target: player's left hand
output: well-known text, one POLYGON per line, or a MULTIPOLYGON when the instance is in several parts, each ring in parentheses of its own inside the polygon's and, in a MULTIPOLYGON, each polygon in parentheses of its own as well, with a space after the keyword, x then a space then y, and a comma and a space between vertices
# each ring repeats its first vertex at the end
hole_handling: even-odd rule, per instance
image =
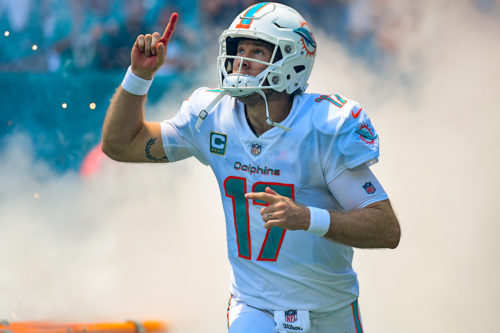
POLYGON ((310 223, 310 213, 308 208, 297 204, 290 198, 280 195, 269 187, 266 187, 265 192, 253 192, 245 194, 245 198, 264 201, 269 204, 266 207, 262 208, 260 212, 265 223, 265 228, 278 227, 291 230, 307 230, 310 223))

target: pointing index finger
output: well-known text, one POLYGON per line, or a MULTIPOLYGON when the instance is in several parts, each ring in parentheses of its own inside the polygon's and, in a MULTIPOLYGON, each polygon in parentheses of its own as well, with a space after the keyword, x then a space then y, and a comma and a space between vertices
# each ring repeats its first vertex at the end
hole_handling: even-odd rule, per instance
POLYGON ((251 192, 245 194, 245 198, 247 199, 251 199, 264 201, 270 204, 274 203, 279 200, 279 196, 272 194, 264 192, 251 192))
POLYGON ((176 24, 178 20, 178 14, 179 13, 176 12, 172 13, 168 24, 160 40, 163 44, 167 44, 169 41, 175 29, 176 24))

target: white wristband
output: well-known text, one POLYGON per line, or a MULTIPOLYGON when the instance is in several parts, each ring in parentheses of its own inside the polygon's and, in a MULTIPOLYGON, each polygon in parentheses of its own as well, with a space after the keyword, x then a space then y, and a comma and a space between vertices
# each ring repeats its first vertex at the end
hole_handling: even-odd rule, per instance
POLYGON ((122 85, 123 89, 134 95, 146 95, 153 81, 154 80, 147 80, 139 77, 133 73, 130 66, 129 66, 121 85, 122 85))
POLYGON ((310 223, 309 227, 306 231, 319 236, 324 236, 328 232, 330 225, 330 214, 328 210, 315 207, 308 206, 310 213, 310 223))

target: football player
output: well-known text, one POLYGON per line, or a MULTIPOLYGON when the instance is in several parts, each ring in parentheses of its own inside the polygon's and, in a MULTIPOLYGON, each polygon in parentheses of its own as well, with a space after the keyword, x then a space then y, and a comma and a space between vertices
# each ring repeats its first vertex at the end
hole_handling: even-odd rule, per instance
POLYGON ((253 5, 238 15, 219 39, 219 56, 217 60, 219 85, 217 89, 199 88, 184 102, 175 116, 162 122, 146 122, 144 118, 146 95, 155 73, 165 60, 169 40, 179 17, 174 12, 163 35, 156 33, 138 36, 131 53, 131 64, 108 109, 103 130, 103 151, 112 158, 121 161, 152 162, 173 162, 193 156, 211 167, 218 181, 226 222, 228 255, 231 265, 231 280, 228 313, 229 332, 280 332, 349 333, 362 332, 358 300, 359 293, 357 276, 352 267, 353 248, 396 248, 400 239, 400 227, 384 189, 369 168, 379 157, 379 138, 365 110, 355 101, 339 94, 317 94, 305 92, 318 47, 310 28, 302 16, 292 8, 278 3, 266 2, 253 5))

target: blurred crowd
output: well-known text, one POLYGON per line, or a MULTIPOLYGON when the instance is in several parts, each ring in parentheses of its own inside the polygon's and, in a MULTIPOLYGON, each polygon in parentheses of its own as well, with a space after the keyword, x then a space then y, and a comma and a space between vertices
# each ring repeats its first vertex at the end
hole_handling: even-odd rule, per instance
MULTIPOLYGON (((0 38, 4 38, 0 46, 0 71, 27 71, 56 72, 66 68, 84 69, 95 68, 101 70, 125 68, 129 64, 130 48, 138 34, 157 31, 162 33, 172 11, 178 11, 181 15, 180 23, 169 48, 168 62, 161 71, 165 73, 195 69, 200 65, 200 58, 207 43, 215 43, 219 34, 239 12, 257 1, 247 0, 0 0, 0 38)), ((404 41, 406 34, 411 33, 419 14, 419 2, 400 2, 392 0, 291 0, 282 2, 298 9, 309 22, 315 31, 321 30, 345 44, 352 53, 368 60, 378 55, 395 53, 404 41), (402 6, 406 15, 400 15, 402 6)), ((479 8, 487 11, 498 10, 500 0, 475 0, 479 8)))
MULTIPOLYGON (((109 100, 130 62, 130 50, 137 36, 142 33, 163 32, 172 12, 180 12, 180 21, 169 45, 167 61, 157 74, 155 83, 148 94, 148 102, 155 104, 170 87, 187 90, 197 87, 207 65, 207 59, 214 59, 217 53, 218 38, 223 29, 227 28, 236 15, 252 4, 261 1, 243 0, 0 0, 0 84, 3 89, 0 113, 0 146, 4 146, 2 139, 15 132, 28 133, 34 143, 35 157, 45 160, 57 170, 78 169, 84 157, 100 140, 100 130, 109 100)), ((308 22, 315 34, 337 40, 351 56, 367 63, 380 73, 385 74, 395 60, 407 57, 393 57, 408 49, 407 37, 416 31, 426 13, 422 7, 426 1, 372 0, 291 0, 281 2, 296 8, 308 22)), ((465 0, 474 2, 479 11, 499 17, 500 0, 465 0)), ((451 0, 441 4, 443 10, 456 4, 451 0)), ((407 67, 413 69, 416 56, 411 56, 407 67)), ((411 75, 403 75, 402 81, 411 85, 411 75)))
POLYGON ((162 33, 172 11, 182 12, 182 20, 169 47, 169 61, 162 69, 163 73, 188 70, 194 67, 196 62, 194 49, 198 47, 199 38, 198 33, 200 29, 198 17, 199 12, 196 0, 181 1, 147 0, 0 0, 0 27, 3 40, 0 46, 0 71, 54 72, 70 69, 90 69, 109 70, 126 68, 130 63, 130 50, 138 34, 158 31, 162 33))

